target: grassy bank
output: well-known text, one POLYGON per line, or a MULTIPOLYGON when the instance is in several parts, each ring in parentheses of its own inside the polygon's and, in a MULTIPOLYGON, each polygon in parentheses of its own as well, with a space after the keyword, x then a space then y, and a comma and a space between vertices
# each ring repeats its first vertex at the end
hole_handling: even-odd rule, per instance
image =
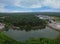
POLYGON ((55 19, 55 21, 60 23, 60 17, 53 16, 55 19))
POLYGON ((0 32, 0 44, 15 44, 19 43, 15 40, 14 40, 11 38, 7 36, 2 32, 0 32))

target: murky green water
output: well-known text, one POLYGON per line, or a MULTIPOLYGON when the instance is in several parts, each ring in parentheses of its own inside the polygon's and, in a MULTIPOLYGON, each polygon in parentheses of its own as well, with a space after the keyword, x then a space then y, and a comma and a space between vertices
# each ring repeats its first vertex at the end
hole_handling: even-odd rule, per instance
POLYGON ((58 35, 59 37, 59 34, 60 32, 59 32, 48 27, 44 28, 46 29, 39 30, 41 29, 37 30, 33 30, 26 32, 24 29, 23 31, 19 30, 15 30, 11 29, 7 31, 4 31, 5 34, 10 37, 18 41, 27 40, 32 37, 36 38, 34 37, 41 38, 49 38, 53 39, 57 37, 58 35))

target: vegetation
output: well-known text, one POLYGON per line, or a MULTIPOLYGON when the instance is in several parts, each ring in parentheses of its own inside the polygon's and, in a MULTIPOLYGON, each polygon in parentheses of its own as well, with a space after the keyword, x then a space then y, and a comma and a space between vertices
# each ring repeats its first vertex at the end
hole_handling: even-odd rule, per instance
POLYGON ((55 21, 60 23, 60 17, 54 16, 53 16, 55 20, 55 21))
MULTIPOLYGON (((19 29, 19 30, 21 29, 22 31, 23 29, 27 31, 30 31, 30 30, 34 29, 34 30, 39 28, 39 29, 45 28, 45 26, 47 25, 47 20, 43 20, 38 18, 38 17, 36 17, 36 16, 32 15, 31 14, 37 14, 37 13, 30 13, 30 15, 28 15, 29 13, 27 14, 25 13, 23 14, 21 13, 22 15, 20 15, 20 13, 17 14, 17 13, 14 14, 13 12, 13 16, 12 13, 8 13, 8 14, 7 13, 4 13, 4 14, 0 13, 0 17, 2 17, 2 18, 0 18, 0 22, 2 22, 5 23, 6 25, 5 25, 5 29, 7 32, 10 27, 12 27, 13 29, 19 29), (8 15, 9 14, 9 15, 8 15), (25 14, 25 15, 24 14, 25 14)), ((4 32, 0 32, 0 44, 60 44, 60 39, 59 40, 60 36, 57 39, 48 39, 48 38, 30 38, 29 40, 26 40, 26 41, 17 41, 9 37, 9 36, 6 36, 4 33, 4 32)), ((41 14, 46 14, 49 15, 49 13, 41 13, 41 14)), ((57 21, 60 21, 60 19, 57 20, 57 21)), ((56 15, 57 13, 53 15, 56 15)), ((52 15, 52 13, 50 13, 52 15)), ((40 13, 39 14, 40 14, 40 13)), ((59 14, 60 15, 60 14, 59 14)))
POLYGON ((26 13, 22 12, 24 13, 0 13, 0 16, 4 15, 2 16, 4 16, 8 15, 6 16, 17 15, 44 15, 55 16, 60 16, 60 12, 24 12, 26 13))
POLYGON ((41 38, 30 38, 30 39, 23 42, 24 41, 18 41, 14 40, 11 38, 7 36, 2 32, 0 32, 0 44, 60 44, 60 41, 54 39, 53 41, 53 39, 41 38))
POLYGON ((11 38, 7 36, 2 32, 0 32, 0 44, 17 44, 17 41, 16 41, 11 38))
POLYGON ((56 40, 44 38, 33 38, 25 42, 27 44, 60 44, 60 42, 59 42, 56 40))
POLYGON ((4 16, 3 20, 0 21, 6 24, 5 27, 10 27, 14 28, 14 29, 18 27, 20 29, 26 29, 28 32, 28 28, 29 30, 32 29, 40 29, 45 28, 45 27, 47 23, 47 21, 45 20, 40 19, 37 17, 33 15, 13 15, 9 16, 4 16))

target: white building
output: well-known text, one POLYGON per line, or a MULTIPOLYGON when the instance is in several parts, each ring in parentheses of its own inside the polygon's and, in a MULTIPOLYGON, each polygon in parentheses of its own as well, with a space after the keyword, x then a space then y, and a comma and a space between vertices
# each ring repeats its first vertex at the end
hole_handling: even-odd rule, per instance
POLYGON ((48 16, 40 15, 36 16, 39 17, 41 19, 50 19, 50 17, 48 16))

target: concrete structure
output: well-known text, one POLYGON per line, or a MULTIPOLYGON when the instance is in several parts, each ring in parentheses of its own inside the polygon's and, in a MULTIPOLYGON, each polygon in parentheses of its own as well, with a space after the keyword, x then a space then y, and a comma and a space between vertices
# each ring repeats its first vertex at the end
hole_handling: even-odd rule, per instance
POLYGON ((50 19, 50 17, 48 16, 40 15, 36 16, 39 17, 41 19, 50 19))

